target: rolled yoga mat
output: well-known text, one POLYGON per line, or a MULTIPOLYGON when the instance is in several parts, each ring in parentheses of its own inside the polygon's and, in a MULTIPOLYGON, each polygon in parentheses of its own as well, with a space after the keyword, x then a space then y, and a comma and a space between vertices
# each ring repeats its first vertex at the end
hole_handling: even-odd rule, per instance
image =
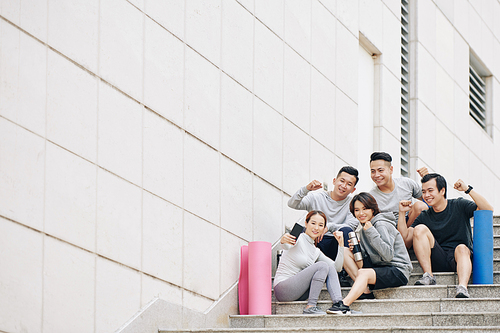
POLYGON ((272 266, 271 243, 260 241, 255 241, 248 244, 248 315, 271 315, 272 281, 271 277, 272 273, 272 266))
POLYGON ((248 315, 248 286, 249 288, 248 281, 248 247, 249 246, 245 245, 241 247, 241 252, 240 273, 238 287, 239 307, 239 311, 240 315, 248 315))
POLYGON ((473 243, 473 284, 493 284, 493 212, 489 210, 476 210, 474 214, 473 243))

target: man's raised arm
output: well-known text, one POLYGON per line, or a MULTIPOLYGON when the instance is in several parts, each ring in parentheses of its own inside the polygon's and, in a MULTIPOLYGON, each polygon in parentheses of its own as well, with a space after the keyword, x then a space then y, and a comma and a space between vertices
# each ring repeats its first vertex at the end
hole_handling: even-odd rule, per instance
POLYGON ((322 188, 322 183, 317 180, 314 180, 304 187, 302 187, 289 199, 288 204, 289 207, 294 209, 301 210, 310 210, 310 205, 306 197, 309 192, 312 191, 317 190, 322 188))
POLYGON ((454 185, 454 189, 469 194, 476 204, 478 208, 476 209, 481 210, 489 210, 493 211, 494 210, 492 205, 490 205, 488 201, 481 195, 475 191, 473 190, 471 186, 465 184, 464 180, 459 179, 454 185))

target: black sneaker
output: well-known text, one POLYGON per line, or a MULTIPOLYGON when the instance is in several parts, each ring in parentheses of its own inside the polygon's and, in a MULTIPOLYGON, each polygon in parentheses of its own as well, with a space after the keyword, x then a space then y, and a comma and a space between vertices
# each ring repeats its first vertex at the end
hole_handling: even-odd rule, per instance
POLYGON ((345 270, 343 269, 342 271, 338 273, 340 286, 343 287, 351 287, 352 285, 352 280, 345 270))
POLYGON ((343 301, 339 301, 339 302, 333 304, 332 307, 325 311, 328 313, 331 314, 350 314, 351 312, 350 307, 343 304, 343 301))
POLYGON ((375 297, 373 293, 374 292, 367 293, 365 293, 361 294, 358 298, 358 300, 369 299, 375 299, 375 297))

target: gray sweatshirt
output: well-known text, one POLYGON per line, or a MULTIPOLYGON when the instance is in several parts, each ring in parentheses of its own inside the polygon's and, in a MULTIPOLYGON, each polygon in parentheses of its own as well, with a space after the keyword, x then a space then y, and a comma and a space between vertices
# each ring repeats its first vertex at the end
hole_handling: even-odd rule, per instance
POLYGON ((327 218, 327 226, 329 230, 327 234, 332 235, 333 232, 343 227, 350 227, 354 231, 360 222, 350 213, 349 206, 352 198, 349 194, 343 201, 336 201, 331 198, 330 193, 322 190, 314 191, 310 191, 304 186, 297 191, 288 201, 288 206, 294 209, 311 211, 312 210, 318 210, 323 212, 327 218))
POLYGON ((371 221, 373 226, 366 230, 360 226, 357 231, 362 251, 364 256, 369 256, 373 264, 377 266, 393 266, 400 270, 408 279, 413 268, 405 245, 402 236, 396 228, 396 223, 392 212, 378 213, 371 221))

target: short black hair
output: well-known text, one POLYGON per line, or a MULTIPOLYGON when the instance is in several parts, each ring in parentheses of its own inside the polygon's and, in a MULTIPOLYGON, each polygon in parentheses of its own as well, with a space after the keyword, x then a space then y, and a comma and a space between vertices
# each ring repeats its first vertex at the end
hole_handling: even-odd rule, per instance
POLYGON ((343 166, 339 171, 337 175, 337 179, 341 174, 343 172, 344 172, 353 176, 355 176, 356 180, 354 185, 356 185, 359 180, 359 176, 358 178, 359 173, 357 169, 351 166, 343 166))
POLYGON ((438 191, 441 191, 441 189, 445 189, 444 197, 446 198, 447 194, 447 185, 446 181, 444 177, 436 173, 430 173, 421 178, 422 185, 423 184, 431 180, 431 179, 435 179, 438 191))
POLYGON ((389 162, 390 165, 392 161, 392 157, 388 153, 384 152, 373 152, 370 157, 370 162, 378 160, 383 160, 389 162))
POLYGON ((366 192, 361 192, 353 197, 350 203, 350 210, 353 216, 354 214, 354 210, 355 210, 354 206, 356 201, 360 201, 363 205, 364 207, 368 209, 372 209, 373 213, 373 216, 376 216, 380 211, 377 203, 375 198, 370 194, 366 192))

